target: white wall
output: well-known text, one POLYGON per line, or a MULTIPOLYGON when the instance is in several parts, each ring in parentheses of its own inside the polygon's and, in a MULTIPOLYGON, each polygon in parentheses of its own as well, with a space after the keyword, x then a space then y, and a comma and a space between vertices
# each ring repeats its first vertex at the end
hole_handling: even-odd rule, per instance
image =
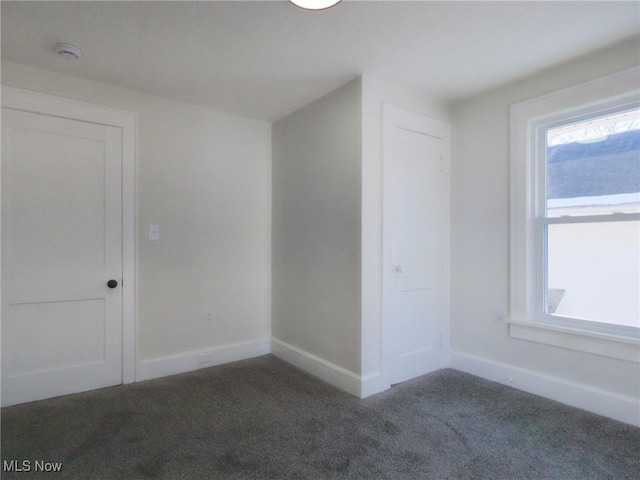
POLYGON ((619 419, 629 421, 639 397, 640 387, 640 369, 637 363, 511 338, 502 317, 508 316, 509 295, 509 106, 513 103, 571 86, 638 64, 640 46, 636 39, 474 98, 452 106, 453 145, 452 164, 452 366, 499 381, 512 377, 514 386, 539 393, 586 408, 591 408, 587 397, 600 399, 592 408, 615 417, 617 406, 627 407, 627 417, 619 419))
MULTIPOLYGON (((138 323, 139 358, 147 365, 146 377, 188 369, 196 353, 240 343, 246 355, 265 350, 273 311, 273 339, 290 354, 325 366, 347 378, 346 389, 380 375, 382 322, 380 305, 382 206, 381 104, 388 103, 448 122, 447 106, 429 97, 364 76, 273 124, 273 182, 270 167, 270 124, 16 64, 2 63, 3 84, 139 112, 138 209, 139 316, 138 323), (148 223, 160 224, 162 239, 154 244, 144 239, 148 223), (202 309, 213 308, 217 322, 204 326, 202 309), (270 305, 270 258, 273 263, 273 310, 270 305)), ((640 389, 639 364, 511 338, 502 318, 508 315, 508 164, 509 104, 570 86, 637 64, 640 51, 636 40, 455 105, 452 110, 453 135, 452 206, 452 365, 499 381, 502 374, 518 375, 513 386, 525 388, 517 379, 535 378, 602 394, 601 399, 637 400, 640 389)), ((378 386, 363 387, 363 395, 374 392, 378 386)))
POLYGON ((139 377, 146 378, 197 368, 197 353, 213 351, 212 363, 268 352, 270 331, 270 249, 271 213, 270 124, 132 91, 21 65, 2 62, 2 84, 138 112, 139 120, 137 198, 138 258, 138 358, 141 363, 139 377), (155 243, 146 240, 149 223, 160 224, 161 239, 155 243), (203 323, 204 308, 213 308, 215 322, 209 325, 203 323))
MULTIPOLYGON (((346 381, 356 381, 360 370, 360 271, 361 81, 357 79, 273 124, 272 232, 272 332, 274 353, 300 366, 310 362, 308 370, 328 380, 319 369, 328 368, 331 373, 348 377, 346 381)), ((353 393, 353 385, 341 385, 337 379, 336 384, 353 393)))
POLYGON ((382 268, 382 191, 383 181, 382 177, 383 165, 382 145, 383 119, 382 112, 383 103, 399 107, 448 123, 449 119, 449 109, 447 104, 423 93, 368 76, 362 76, 362 83, 362 291, 361 362, 362 384, 361 396, 367 396, 389 387, 382 383, 382 268))

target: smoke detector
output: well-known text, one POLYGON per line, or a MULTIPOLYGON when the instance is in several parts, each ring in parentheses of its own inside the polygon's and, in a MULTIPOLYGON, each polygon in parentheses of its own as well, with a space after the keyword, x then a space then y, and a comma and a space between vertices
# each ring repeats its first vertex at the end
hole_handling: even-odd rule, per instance
POLYGON ((62 57, 66 59, 75 60, 79 59, 81 56, 81 52, 79 48, 72 44, 68 43, 57 43, 55 47, 56 52, 62 57))

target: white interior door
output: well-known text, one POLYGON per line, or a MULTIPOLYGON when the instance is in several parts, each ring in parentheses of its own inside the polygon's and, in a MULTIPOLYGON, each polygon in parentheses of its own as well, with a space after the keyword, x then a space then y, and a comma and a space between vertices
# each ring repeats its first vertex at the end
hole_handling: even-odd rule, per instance
POLYGON ((8 405, 88 390, 122 383, 122 132, 120 128, 57 117, 2 108, 2 405, 8 405), (115 280, 118 285, 107 286, 109 280, 115 280))
POLYGON ((448 139, 448 130, 446 125, 413 113, 391 107, 384 107, 384 196, 383 323, 384 349, 383 353, 384 371, 389 384, 398 383, 443 367, 446 361, 445 344, 446 273, 445 220, 446 183, 444 172, 444 160, 448 139))

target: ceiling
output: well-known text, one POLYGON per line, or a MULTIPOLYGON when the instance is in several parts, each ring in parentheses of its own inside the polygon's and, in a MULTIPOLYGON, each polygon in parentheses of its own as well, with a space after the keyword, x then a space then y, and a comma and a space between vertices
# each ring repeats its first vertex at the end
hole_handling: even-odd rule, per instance
POLYGON ((640 2, 590 1, 554 2, 533 1, 489 2, 449 2, 345 1, 323 12, 307 12, 283 1, 167 2, 1 2, 2 59, 146 92, 261 120, 276 120, 363 73, 414 88, 449 101, 462 99, 640 34, 640 2), (80 61, 64 60, 53 51, 59 41, 75 43, 84 52, 80 61))

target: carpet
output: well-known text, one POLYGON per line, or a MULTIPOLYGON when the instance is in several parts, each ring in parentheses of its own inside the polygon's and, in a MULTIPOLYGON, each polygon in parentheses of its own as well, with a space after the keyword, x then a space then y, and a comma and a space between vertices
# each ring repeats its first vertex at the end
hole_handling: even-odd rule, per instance
POLYGON ((352 397, 272 356, 266 356, 199 370, 190 373, 4 408, 1 412, 3 479, 51 478, 68 479, 544 479, 640 479, 640 429, 448 368, 404 383, 366 399, 352 397), (42 472, 44 468, 54 468, 59 462, 61 471, 42 472), (30 468, 15 471, 18 464, 30 468))

